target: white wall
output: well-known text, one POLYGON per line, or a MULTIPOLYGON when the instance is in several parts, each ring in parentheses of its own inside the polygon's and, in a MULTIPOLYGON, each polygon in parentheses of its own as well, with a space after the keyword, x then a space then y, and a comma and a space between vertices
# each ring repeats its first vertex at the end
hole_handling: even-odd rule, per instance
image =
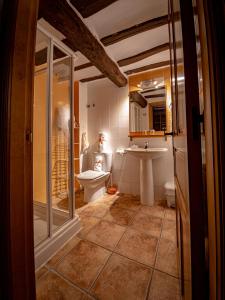
POLYGON ((142 146, 147 139, 151 147, 166 147, 170 150, 163 158, 153 161, 155 192, 155 199, 159 200, 164 198, 164 194, 163 187, 165 182, 173 180, 173 162, 171 137, 166 142, 164 138, 154 138, 148 139, 143 138, 139 139, 134 139, 131 143, 128 137, 129 127, 129 108, 128 87, 120 88, 117 87, 107 79, 87 83, 87 101, 90 106, 87 110, 88 122, 88 135, 90 146, 91 144, 90 151, 95 151, 97 146, 98 132, 103 131, 107 132, 109 135, 109 141, 113 154, 113 183, 119 184, 118 185, 120 192, 137 195, 140 191, 139 176, 139 160, 127 154, 122 156, 114 152, 120 147, 128 147, 134 143, 142 146))

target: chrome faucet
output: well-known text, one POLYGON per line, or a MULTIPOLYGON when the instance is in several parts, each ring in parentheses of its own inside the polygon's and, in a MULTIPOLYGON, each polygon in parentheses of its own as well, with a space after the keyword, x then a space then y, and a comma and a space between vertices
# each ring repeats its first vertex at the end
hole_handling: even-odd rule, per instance
POLYGON ((146 141, 145 144, 144 149, 148 149, 149 145, 149 142, 146 141))

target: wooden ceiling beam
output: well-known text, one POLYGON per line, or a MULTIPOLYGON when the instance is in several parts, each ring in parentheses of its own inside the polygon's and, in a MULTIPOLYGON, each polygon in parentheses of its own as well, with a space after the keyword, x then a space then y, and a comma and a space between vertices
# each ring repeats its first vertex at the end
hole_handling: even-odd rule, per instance
POLYGON ((83 69, 88 68, 93 66, 93 64, 89 62, 90 63, 84 63, 86 64, 79 65, 74 68, 74 71, 78 71, 83 69))
POLYGON ((159 68, 163 67, 168 66, 170 65, 170 61, 168 60, 169 61, 164 61, 157 63, 151 64, 141 67, 130 70, 124 72, 125 74, 130 75, 137 73, 144 72, 150 70, 159 68))
POLYGON ((149 57, 167 50, 169 50, 169 43, 165 43, 165 44, 160 45, 142 52, 130 57, 120 60, 117 62, 120 67, 126 66, 137 62, 149 57))
POLYGON ((142 94, 146 93, 153 92, 160 90, 165 90, 165 86, 160 86, 162 87, 156 87, 152 89, 148 89, 141 91, 142 94))
POLYGON ((71 0, 71 4, 77 9, 82 16, 82 17, 86 18, 92 15, 105 8, 113 3, 117 1, 118 0, 71 0))
MULTIPOLYGON (((124 72, 125 74, 130 75, 137 73, 143 72, 159 68, 163 67, 168 66, 170 65, 170 61, 163 61, 161 62, 152 64, 148 65, 147 65, 143 67, 138 68, 129 70, 124 72)), ((80 81, 83 82, 88 82, 100 79, 106 78, 107 77, 103 75, 99 75, 97 76, 89 77, 81 79, 80 81)))
POLYGON ((102 38, 101 41, 102 42, 104 46, 108 46, 138 34, 143 32, 148 31, 161 26, 168 24, 168 15, 164 15, 144 22, 125 29, 113 34, 107 36, 102 38))
MULTIPOLYGON (((154 55, 164 51, 169 50, 169 43, 165 43, 161 45, 160 45, 142 52, 130 57, 119 60, 117 63, 120 67, 126 66, 137 62, 154 55)), ((79 70, 87 68, 93 66, 93 64, 89 62, 78 66, 74 68, 75 71, 79 71, 79 70)))
POLYGON ((84 82, 82 83, 87 82, 88 82, 100 79, 107 78, 103 75, 97 75, 99 76, 95 76, 86 78, 80 80, 80 82, 84 82))
POLYGON ((109 57, 104 48, 101 44, 94 36, 75 11, 70 6, 67 1, 55 0, 53 3, 52 0, 40 0, 39 9, 39 18, 43 17, 49 23, 58 30, 66 37, 70 44, 70 48, 74 51, 79 51, 89 59, 92 64, 96 66, 102 73, 112 81, 119 87, 124 87, 127 83, 127 79, 124 75, 120 70, 117 64, 109 57))
POLYGON ((146 95, 142 95, 146 98, 148 99, 155 98, 159 98, 167 96, 164 94, 166 93, 162 93, 160 94, 146 95))

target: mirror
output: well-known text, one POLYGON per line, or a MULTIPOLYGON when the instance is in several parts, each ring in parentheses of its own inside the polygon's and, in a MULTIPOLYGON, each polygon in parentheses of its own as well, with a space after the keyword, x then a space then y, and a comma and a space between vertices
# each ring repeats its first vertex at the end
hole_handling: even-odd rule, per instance
POLYGON ((160 73, 158 70, 158 75, 155 71, 150 74, 143 73, 145 74, 134 75, 133 78, 129 77, 129 104, 130 126, 130 136, 139 136, 154 135, 152 136, 164 135, 164 131, 165 132, 171 131, 172 122, 171 119, 171 104, 170 85, 170 81, 169 74, 164 72, 160 73))

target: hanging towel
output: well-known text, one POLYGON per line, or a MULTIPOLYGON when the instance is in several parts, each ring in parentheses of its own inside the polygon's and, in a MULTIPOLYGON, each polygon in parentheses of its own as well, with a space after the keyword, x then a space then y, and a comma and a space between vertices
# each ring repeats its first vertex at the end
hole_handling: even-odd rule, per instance
POLYGON ((87 136, 86 132, 84 132, 82 133, 81 144, 81 154, 86 153, 89 146, 88 139, 87 141, 87 136))

